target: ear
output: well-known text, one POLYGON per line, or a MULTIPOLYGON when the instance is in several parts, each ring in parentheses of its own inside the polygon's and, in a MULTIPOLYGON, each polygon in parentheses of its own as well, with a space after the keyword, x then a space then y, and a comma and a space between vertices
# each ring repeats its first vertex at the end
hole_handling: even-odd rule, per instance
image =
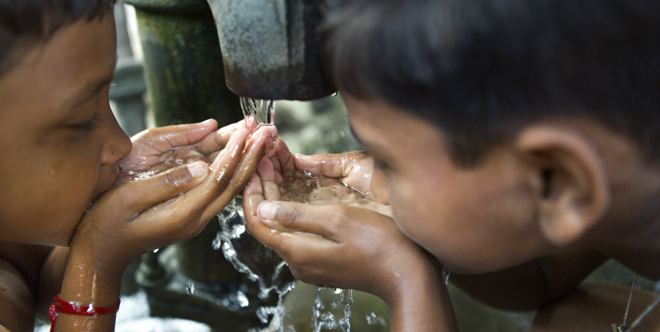
POLYGON ((545 124, 525 127, 516 138, 516 146, 526 159, 530 161, 533 176, 532 183, 537 196, 538 206, 538 221, 545 237, 553 244, 561 247, 569 245, 577 240, 601 218, 609 207, 610 199, 609 181, 599 151, 588 138, 576 130, 545 124))

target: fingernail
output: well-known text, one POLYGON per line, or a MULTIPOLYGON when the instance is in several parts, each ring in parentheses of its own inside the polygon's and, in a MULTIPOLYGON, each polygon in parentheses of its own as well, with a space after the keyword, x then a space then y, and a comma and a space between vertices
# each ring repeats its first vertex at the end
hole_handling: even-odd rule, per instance
POLYGON ((272 138, 273 137, 278 137, 278 131, 276 127, 277 126, 264 126, 270 133, 272 138))
POLYGON ((278 205, 274 203, 270 202, 262 202, 259 206, 258 213, 259 217, 263 220, 273 220, 275 219, 277 215, 278 205))
POLYGON ((200 123, 204 124, 207 124, 214 120, 213 118, 210 118, 206 120, 200 123))
POLYGON ((188 170, 193 178, 205 177, 206 173, 206 168, 202 161, 198 161, 191 164, 187 165, 188 170))

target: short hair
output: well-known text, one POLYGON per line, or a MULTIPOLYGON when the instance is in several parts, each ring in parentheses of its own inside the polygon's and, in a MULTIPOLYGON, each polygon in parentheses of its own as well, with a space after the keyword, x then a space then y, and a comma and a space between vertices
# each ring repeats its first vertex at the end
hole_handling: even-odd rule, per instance
POLYGON ((115 0, 0 0, 0 78, 9 72, 25 49, 37 42, 47 41, 51 36, 61 28, 83 18, 90 21, 112 11, 115 0))
POLYGON ((649 161, 660 162, 660 1, 654 0, 336 0, 329 6, 324 27, 328 35, 328 61, 339 89, 361 98, 383 100, 414 115, 433 122, 447 136, 449 153, 456 165, 468 167, 478 164, 493 146, 504 143, 526 123, 556 117, 576 116, 593 119, 633 139, 649 161))

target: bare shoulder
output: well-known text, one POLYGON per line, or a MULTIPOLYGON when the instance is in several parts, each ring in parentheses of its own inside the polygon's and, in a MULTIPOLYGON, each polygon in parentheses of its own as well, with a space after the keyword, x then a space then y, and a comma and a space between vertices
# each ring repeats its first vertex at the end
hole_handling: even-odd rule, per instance
POLYGON ((17 268, 16 268, 6 260, 0 258, 0 306, 3 310, 0 310, 0 330, 1 332, 3 327, 11 331, 28 331, 33 329, 34 319, 34 299, 30 288, 26 280, 17 268))
POLYGON ((454 284, 465 291, 473 297, 491 306, 506 310, 534 310, 544 306, 576 288, 582 280, 608 259, 600 253, 592 250, 577 249, 557 252, 522 264, 498 271, 479 275, 452 275, 450 279, 454 284))
MULTIPOLYGON (((534 323, 533 332, 568 331, 611 331, 611 324, 622 324, 630 293, 630 287, 603 283, 595 283, 591 284, 584 284, 574 291, 554 301, 539 311, 534 323)), ((654 293, 638 289, 634 293, 627 325, 630 326, 633 322, 654 300, 654 293)), ((650 314, 646 316, 635 330, 639 331, 660 332, 660 307, 656 307, 650 314)))
POLYGON ((7 243, 0 243, 0 309, 0 331, 6 330, 15 331, 33 331, 35 306, 34 289, 43 260, 47 256, 51 249, 47 247, 7 243))

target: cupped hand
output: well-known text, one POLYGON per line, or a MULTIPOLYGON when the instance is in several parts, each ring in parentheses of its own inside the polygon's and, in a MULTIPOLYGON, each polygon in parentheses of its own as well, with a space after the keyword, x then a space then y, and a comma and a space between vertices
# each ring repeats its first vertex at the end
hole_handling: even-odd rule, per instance
MULTIPOLYGON (((372 210, 347 204, 317 205, 280 201, 281 192, 277 182, 279 171, 291 167, 286 159, 280 158, 281 164, 279 169, 268 159, 263 159, 243 193, 244 210, 247 230, 262 243, 276 251, 288 264, 294 276, 304 282, 342 288, 348 288, 370 292, 387 300, 395 294, 409 271, 417 271, 419 266, 431 263, 426 253, 402 234, 389 216, 372 210)), ((324 175, 336 171, 335 167, 317 170, 324 175)), ((282 154, 281 146, 278 146, 278 155, 282 154)))
MULTIPOLYGON (((120 185, 130 181, 145 178, 172 168, 200 160, 210 164, 227 144, 232 133, 239 129, 246 129, 246 122, 242 120, 219 129, 216 121, 211 119, 200 123, 177 125, 148 129, 131 137, 133 148, 130 154, 118 162, 121 172, 116 184, 120 185)), ((272 134, 276 137, 277 133, 272 134)))
POLYGON ((156 152, 167 146, 180 146, 190 142, 196 142, 196 148, 199 153, 213 154, 217 146, 223 146, 210 166, 203 160, 171 168, 139 180, 131 181, 107 191, 97 199, 81 220, 71 240, 71 256, 108 274, 121 273, 130 261, 148 251, 190 238, 200 233, 211 218, 221 211, 244 187, 273 138, 271 131, 263 130, 253 133, 248 143, 248 130, 234 127, 232 135, 209 138, 208 132, 214 130, 213 125, 197 127, 193 130, 187 131, 187 135, 176 134, 160 139, 150 134, 142 146, 150 151, 154 151, 153 157, 148 157, 143 151, 135 156, 146 156, 145 160, 161 161, 156 152))
POLYGON ((389 199, 388 188, 383 173, 378 167, 374 167, 374 159, 362 151, 356 151, 337 154, 321 154, 308 156, 299 154, 292 154, 281 138, 277 143, 276 155, 270 159, 275 171, 275 183, 280 185, 286 175, 291 173, 300 172, 308 175, 334 179, 345 185, 355 189, 385 205, 389 205, 389 199))

